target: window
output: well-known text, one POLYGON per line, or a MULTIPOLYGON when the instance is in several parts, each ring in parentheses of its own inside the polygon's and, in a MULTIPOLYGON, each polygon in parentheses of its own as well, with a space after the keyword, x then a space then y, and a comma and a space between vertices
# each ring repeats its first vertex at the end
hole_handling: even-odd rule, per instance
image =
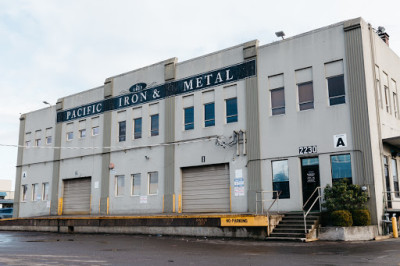
POLYGON ((132 188, 131 195, 140 195, 141 185, 141 174, 139 173, 137 174, 133 174, 132 177, 132 188))
POLYGON ((82 129, 80 130, 79 131, 79 138, 81 138, 81 139, 86 137, 86 129, 82 129))
POLYGON ((134 139, 140 139, 142 136, 142 119, 141 117, 139 118, 134 119, 134 139))
POLYGON ((50 145, 52 142, 52 136, 47 136, 45 142, 46 140, 46 145, 50 145))
POLYGON ((396 159, 392 159, 392 172, 393 180, 395 195, 396 197, 400 197, 400 190, 398 178, 397 160, 396 159))
POLYGON ((387 113, 390 113, 391 112, 390 99, 390 95, 389 88, 388 86, 384 86, 385 98, 385 104, 387 113))
POLYGON ((119 127, 119 142, 122 142, 126 140, 126 121, 120 121, 119 123, 118 121, 119 127))
POLYGON ((205 127, 215 126, 215 105, 213 101, 212 103, 210 103, 204 104, 204 115, 205 127))
POLYGON ((382 107, 383 109, 382 102, 382 95, 380 81, 380 74, 379 67, 377 66, 375 66, 375 74, 376 82, 376 86, 378 97, 378 103, 381 109, 382 107))
POLYGON ((271 103, 272 115, 286 114, 285 113, 285 103, 284 92, 284 88, 282 87, 283 88, 279 88, 271 90, 271 103))
POLYGON ((37 147, 41 146, 41 139, 36 139, 35 142, 35 146, 37 147))
POLYGON ((341 180, 346 180, 348 184, 352 184, 351 160, 350 154, 346 154, 342 155, 332 155, 331 158, 332 179, 333 183, 334 183, 341 180))
POLYGON ((115 196, 123 196, 124 194, 125 178, 125 176, 124 175, 120 175, 115 177, 115 196))
POLYGON ((38 186, 39 188, 38 184, 32 184, 32 201, 37 201, 38 199, 38 186))
POLYGON ((158 194, 158 172, 150 172, 149 174, 148 172, 149 184, 149 195, 156 194, 158 194))
POLYGON ((184 129, 186 130, 190 130, 194 129, 194 108, 193 106, 184 109, 184 129))
POLYGON ((226 123, 230 123, 237 122, 238 120, 238 115, 237 102, 237 98, 233 98, 231 99, 227 99, 226 102, 226 123))
POLYGON ((329 95, 329 102, 331 106, 333 105, 344 104, 345 102, 345 94, 344 79, 344 75, 338 75, 340 76, 331 77, 327 78, 329 95))
POLYGON ((96 126, 92 128, 92 136, 96 136, 99 135, 99 128, 100 127, 96 126))
POLYGON ((29 140, 28 139, 25 143, 25 145, 27 148, 31 147, 31 141, 29 140))
MULTIPOLYGON (((273 190, 282 193, 279 195, 279 199, 290 198, 289 180, 288 169, 288 160, 282 160, 280 161, 273 161, 272 163, 273 185, 273 190)), ((274 193, 273 198, 276 198, 276 193, 274 193)))
POLYGON ((156 114, 151 116, 151 136, 155 136, 159 135, 159 114, 156 114))
POLYGON ((394 111, 394 115, 397 119, 398 117, 398 102, 397 95, 394 91, 393 94, 393 99, 394 111))
POLYGON ((22 201, 25 202, 27 199, 28 185, 22 185, 22 195, 21 193, 22 197, 22 201))
POLYGON ((72 131, 71 132, 67 132, 67 141, 69 141, 73 140, 73 135, 74 135, 72 131))
POLYGON ((314 107, 313 87, 313 83, 311 82, 307 82, 305 83, 297 84, 298 88, 299 105, 299 109, 300 111, 304 110, 313 109, 314 107))
POLYGON ((31 141, 30 139, 31 137, 31 133, 29 132, 27 132, 25 136, 25 145, 28 149, 31 145, 31 141))
POLYGON ((48 201, 49 199, 49 183, 43 183, 42 186, 42 201, 48 201))

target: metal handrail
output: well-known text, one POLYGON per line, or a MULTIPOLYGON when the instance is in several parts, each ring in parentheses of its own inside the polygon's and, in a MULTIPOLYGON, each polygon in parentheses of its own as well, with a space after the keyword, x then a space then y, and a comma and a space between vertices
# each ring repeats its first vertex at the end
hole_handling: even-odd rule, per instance
POLYGON ((264 202, 268 202, 272 201, 272 202, 267 210, 267 216, 268 226, 267 231, 268 237, 270 234, 270 216, 269 212, 275 203, 277 203, 278 214, 279 212, 279 207, 278 203, 279 197, 282 192, 283 191, 257 191, 256 194, 256 214, 258 214, 258 202, 261 202, 261 212, 263 215, 264 211, 264 202), (266 193, 272 193, 273 196, 275 192, 277 196, 275 199, 271 200, 263 200, 263 194, 266 193), (258 194, 262 195, 261 196, 261 200, 258 200, 258 194))
MULTIPOLYGON (((304 224, 304 228, 306 235, 307 233, 307 229, 306 218, 309 213, 314 206, 318 200, 322 198, 322 194, 321 191, 322 187, 317 187, 311 195, 303 206, 303 210, 304 224), (318 195, 316 199, 314 201, 309 208, 307 212, 304 209, 307 204, 311 199, 318 190, 318 195)), ((321 201, 319 201, 319 208, 321 212, 321 201)))

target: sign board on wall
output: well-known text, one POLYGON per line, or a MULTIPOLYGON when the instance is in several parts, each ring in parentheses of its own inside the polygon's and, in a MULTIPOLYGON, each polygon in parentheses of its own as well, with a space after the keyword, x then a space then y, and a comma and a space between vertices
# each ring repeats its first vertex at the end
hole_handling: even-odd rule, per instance
POLYGON ((347 147, 347 138, 346 134, 337 134, 339 135, 334 135, 333 140, 334 138, 334 148, 342 148, 347 147))
POLYGON ((241 169, 237 169, 236 171, 235 169, 234 187, 234 195, 237 196, 244 196, 244 185, 243 170, 241 169))

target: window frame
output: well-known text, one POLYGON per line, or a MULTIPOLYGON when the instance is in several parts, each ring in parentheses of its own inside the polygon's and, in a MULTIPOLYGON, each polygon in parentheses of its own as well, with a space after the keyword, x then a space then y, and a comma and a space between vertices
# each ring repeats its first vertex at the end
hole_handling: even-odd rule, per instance
POLYGON ((41 145, 41 138, 37 138, 39 139, 35 139, 35 147, 40 147, 41 145))
MULTIPOLYGON (((204 127, 211 127, 215 126, 215 102, 208 102, 203 105, 204 113, 204 127), (207 117, 207 112, 208 106, 212 107, 212 115, 211 117, 207 117)), ((209 111, 211 111, 210 109, 209 111)))
MULTIPOLYGON (((287 189, 284 193, 283 188, 277 191, 281 191, 281 194, 279 195, 279 199, 290 199, 290 184, 289 165, 289 160, 287 159, 283 159, 281 160, 277 160, 271 161, 272 182, 273 191, 274 191, 278 190, 274 188, 278 187, 281 188, 281 186, 287 189), (281 172, 275 172, 274 169, 274 164, 277 163, 281 163, 283 162, 287 163, 286 164, 286 169, 283 171, 287 170, 286 177, 285 175, 285 180, 281 181, 274 181, 276 175, 277 175, 281 172), (283 183, 287 183, 288 184, 283 184, 283 183)), ((275 199, 277 198, 277 194, 273 192, 272 198, 275 199)))
POLYGON ((125 175, 116 175, 115 178, 115 197, 123 197, 125 194, 125 175), (118 187, 118 181, 119 179, 123 180, 123 183, 121 187, 121 190, 118 189, 119 185, 118 187))
POLYGON ((314 94, 313 81, 308 81, 306 82, 299 83, 297 84, 298 100, 298 105, 299 111, 313 110, 315 106, 314 105, 314 94), (303 97, 301 93, 300 93, 303 88, 306 88, 307 85, 311 85, 312 98, 311 100, 303 101, 301 103, 300 98, 303 97), (310 105, 311 103, 311 107, 302 107, 305 106, 310 105))
POLYGON ((68 141, 72 141, 74 138, 74 132, 73 131, 70 131, 66 132, 66 140, 68 141))
POLYGON ((38 183, 34 183, 33 185, 32 183, 32 190, 31 201, 33 202, 38 201, 37 198, 39 190, 39 185, 38 183))
POLYGON ((93 126, 91 132, 92 138, 94 136, 98 136, 100 132, 99 126, 93 126), (96 133, 98 134, 95 134, 96 133))
POLYGON ((80 129, 79 132, 79 139, 83 139, 86 138, 86 129, 80 129))
POLYGON ((184 109, 183 115, 184 117, 184 130, 186 131, 190 130, 194 130, 194 106, 190 106, 185 108, 184 109), (191 109, 191 113, 186 111, 190 111, 191 109), (191 121, 187 121, 187 119, 189 120, 191 121))
POLYGON ((51 136, 46 136, 45 140, 45 144, 47 145, 51 145, 52 143, 52 136, 50 135, 51 136))
POLYGON ((159 122, 160 124, 159 118, 159 114, 154 114, 150 116, 150 135, 151 137, 160 135, 159 134, 159 122), (156 118, 154 121, 153 118, 156 118))
POLYGON ((279 88, 270 89, 270 98, 271 110, 271 114, 272 116, 281 115, 285 115, 286 113, 286 109, 285 92, 285 88, 283 87, 277 87, 279 88), (273 98, 273 94, 278 92, 281 91, 283 92, 283 105, 275 106, 274 107, 273 98), (275 110, 283 110, 283 112, 275 112, 275 110))
POLYGON ((49 194, 50 186, 49 182, 43 182, 42 185, 42 190, 41 197, 42 201, 49 201, 49 194))
POLYGON ((142 177, 141 179, 141 173, 137 173, 130 175, 132 176, 131 185, 131 196, 140 196, 141 194, 141 187, 142 179, 141 181, 142 177), (139 183, 138 193, 136 195, 135 192, 135 177, 138 177, 139 183))
MULTIPOLYGON (((345 181, 349 184, 351 184, 353 183, 353 179, 352 177, 353 173, 352 168, 352 163, 351 154, 349 153, 345 153, 341 154, 336 154, 330 155, 330 159, 331 175, 332 184, 339 182, 342 180, 347 180, 345 181), (349 164, 350 176, 338 177, 334 178, 334 174, 333 159, 334 157, 338 157, 339 158, 341 156, 348 156, 349 160, 349 164)), ((336 162, 339 163, 340 163, 340 161, 336 162)))
POLYGON ((159 189, 158 190, 159 186, 159 176, 158 171, 154 171, 152 172, 148 172, 148 195, 158 195, 159 189), (156 174, 157 178, 157 183, 156 181, 157 186, 156 191, 155 193, 150 193, 152 192, 151 189, 151 178, 153 174, 156 174))
POLYGON ((27 202, 28 186, 28 184, 24 184, 20 186, 23 188, 22 189, 21 198, 21 202, 27 202))
POLYGON ((238 106, 237 97, 232 97, 234 98, 225 99, 225 107, 226 121, 225 119, 226 124, 238 122, 238 106), (233 106, 233 110, 228 110, 229 106, 233 106), (234 105, 229 104, 232 102, 234 105))
MULTIPOLYGON (((327 85, 328 91, 328 96, 329 106, 334 106, 344 104, 346 104, 346 88, 345 83, 344 74, 339 74, 341 75, 335 75, 327 77, 326 78, 327 85), (330 82, 329 81, 336 78, 338 78, 341 77, 342 79, 343 90, 343 94, 338 95, 334 96, 330 96, 331 94, 331 87, 329 86, 330 82), (333 103, 332 104, 332 100, 341 99, 339 98, 343 98, 343 102, 333 103)), ((333 88, 332 89, 333 91, 333 88)))
POLYGON ((138 118, 134 118, 133 123, 133 139, 141 139, 142 137, 143 121, 142 117, 136 117, 138 118), (139 122, 137 121, 140 121, 140 131, 137 131, 137 128, 139 128, 139 122))
POLYGON ((391 158, 391 167, 393 187, 394 193, 396 198, 400 198, 400 188, 398 172, 398 168, 397 161, 395 158, 391 158))

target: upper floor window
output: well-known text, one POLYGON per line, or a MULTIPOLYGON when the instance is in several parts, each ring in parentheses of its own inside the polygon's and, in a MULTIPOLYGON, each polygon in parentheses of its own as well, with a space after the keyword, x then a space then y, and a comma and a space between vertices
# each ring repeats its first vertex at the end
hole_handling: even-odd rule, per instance
POLYGON ((119 129, 119 142, 122 142, 126 140, 126 121, 120 121, 119 123, 118 121, 119 129))
POLYGON ((150 130, 151 132, 151 136, 155 136, 159 135, 159 114, 154 114, 156 115, 151 115, 151 126, 150 130))
POLYGON ((86 129, 82 129, 80 130, 79 131, 79 138, 81 138, 81 139, 86 137, 86 129))
POLYGON ((329 102, 331 106, 333 105, 344 104, 345 102, 345 94, 344 79, 344 75, 340 75, 340 76, 331 77, 327 78, 328 84, 329 98, 329 102))
POLYGON ((52 143, 52 136, 47 136, 46 139, 46 144, 48 145, 52 143))
POLYGON ((41 146, 41 139, 36 139, 35 142, 35 146, 37 147, 41 146))
POLYGON ((238 122, 238 113, 237 102, 237 98, 231 98, 233 99, 228 99, 224 102, 226 102, 226 123, 238 122))
POLYGON ((21 189, 22 189, 21 199, 24 203, 27 199, 28 185, 22 185, 21 189))
POLYGON ((46 138, 45 136, 45 143, 46 145, 50 145, 52 142, 52 128, 47 128, 45 134, 46 138))
POLYGON ((284 89, 283 87, 281 88, 277 88, 270 91, 271 93, 271 103, 272 115, 286 114, 285 113, 285 100, 284 89))
POLYGON ((134 121, 134 139, 140 139, 142 136, 142 119, 141 117, 139 118, 135 118, 134 121))
POLYGON ((299 109, 300 111, 314 108, 314 101, 313 88, 313 84, 311 80, 310 82, 308 82, 297 84, 298 86, 299 107, 299 109))
POLYGON ((184 129, 186 130, 190 130, 194 129, 194 107, 192 106, 190 107, 184 108, 184 129))
POLYGON ((205 104, 204 105, 204 126, 207 127, 214 126, 215 124, 215 106, 214 102, 209 103, 205 104))
POLYGON ((67 141, 69 141, 73 140, 74 135, 72 131, 66 133, 67 139, 67 141))
POLYGON ((99 126, 94 126, 96 127, 92 127, 92 136, 94 136, 99 135, 100 129, 99 131, 99 126))

